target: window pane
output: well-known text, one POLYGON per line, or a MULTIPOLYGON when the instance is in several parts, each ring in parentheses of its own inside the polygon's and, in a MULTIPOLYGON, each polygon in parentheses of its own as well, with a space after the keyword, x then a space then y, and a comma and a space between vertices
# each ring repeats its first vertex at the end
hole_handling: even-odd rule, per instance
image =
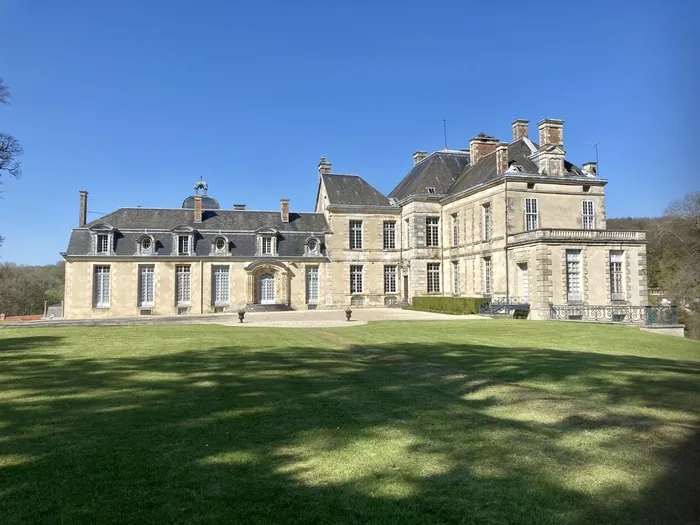
POLYGON ((529 231, 533 230, 538 229, 539 225, 538 220, 538 204, 536 198, 526 198, 525 203, 525 214, 526 230, 529 231))
POLYGON ((213 266, 213 288, 214 304, 223 304, 225 305, 229 303, 230 289, 229 266, 213 266))
POLYGON ((139 294, 140 306, 152 306, 154 303, 154 266, 150 265, 148 266, 140 266, 139 285, 139 294))
POLYGON ((190 235, 179 235, 178 238, 178 254, 183 255, 189 255, 190 251, 190 235))
POLYGON ((350 288, 351 293, 363 293, 363 266, 350 266, 350 288))
POLYGON ((190 266, 176 266, 176 301, 178 305, 183 304, 189 304, 191 301, 191 289, 190 266))
POLYGON ((491 222, 491 207, 489 203, 482 205, 483 224, 482 227, 483 228, 482 235, 482 240, 490 240, 492 227, 491 222))
POLYGON ((313 304, 318 303, 319 291, 319 276, 318 267, 307 267, 307 302, 313 304))
POLYGON ((396 269, 397 270, 396 266, 384 266, 384 293, 397 293, 396 269))
POLYGON ((566 254, 567 282, 567 297, 569 301, 581 301, 582 299, 581 287, 580 264, 581 255, 580 251, 567 251, 566 254))
POLYGON ((484 283, 483 287, 485 296, 492 296, 492 283, 493 279, 492 270, 492 261, 490 257, 483 259, 484 275, 484 283))
POLYGON ((435 217, 426 218, 426 247, 439 247, 439 218, 435 217))
POLYGON ((97 253, 102 254, 109 253, 109 234, 97 234, 97 245, 96 249, 97 253))
POLYGON ((590 200, 583 200, 582 203, 582 229, 595 229, 594 202, 590 200))
POLYGON ((350 233, 349 231, 350 239, 350 249, 362 249, 362 221, 351 220, 350 223, 350 233))
POLYGON ((110 266, 96 266, 94 269, 94 305, 100 307, 105 307, 110 305, 110 266))
POLYGON ((428 293, 436 293, 440 292, 440 263, 427 263, 427 289, 428 293))
POLYGON ((451 216, 452 224, 452 246, 457 247, 459 243, 459 222, 457 213, 451 216))
POLYGON ((625 300, 623 273, 623 252, 618 251, 614 252, 610 252, 610 275, 611 297, 612 300, 625 300))
POLYGON ((396 223, 392 221, 384 221, 384 226, 383 245, 384 249, 396 249, 395 236, 395 227, 396 223))
POLYGON ((453 281, 453 295, 460 295, 460 284, 459 265, 459 261, 452 261, 453 281))

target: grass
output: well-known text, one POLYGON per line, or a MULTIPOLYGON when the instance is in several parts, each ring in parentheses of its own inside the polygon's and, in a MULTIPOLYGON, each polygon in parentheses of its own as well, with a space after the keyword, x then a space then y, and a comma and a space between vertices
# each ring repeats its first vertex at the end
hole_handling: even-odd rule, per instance
POLYGON ((28 329, 5 330, 0 336, 0 522, 5 523, 202 523, 369 524, 504 523, 550 524, 694 523, 700 515, 697 474, 700 469, 700 343, 618 327, 497 320, 493 321, 396 322, 335 329, 266 329, 195 325, 28 329))

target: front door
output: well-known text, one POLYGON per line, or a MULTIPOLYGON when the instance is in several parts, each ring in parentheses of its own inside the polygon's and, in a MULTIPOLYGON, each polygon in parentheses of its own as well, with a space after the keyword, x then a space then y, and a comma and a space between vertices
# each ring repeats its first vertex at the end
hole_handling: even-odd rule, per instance
POLYGON ((270 274, 262 274, 259 279, 259 304, 274 304, 275 300, 275 283, 274 276, 270 274))

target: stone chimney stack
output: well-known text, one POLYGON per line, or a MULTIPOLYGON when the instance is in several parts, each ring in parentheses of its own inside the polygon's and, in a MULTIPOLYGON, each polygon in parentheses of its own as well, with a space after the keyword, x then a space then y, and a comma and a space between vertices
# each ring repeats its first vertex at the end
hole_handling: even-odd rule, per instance
POLYGON ((476 164, 486 155, 490 154, 495 150, 498 143, 498 139, 494 137, 488 136, 482 132, 470 140, 470 163, 472 166, 476 164))
POLYGON ((414 165, 416 165, 422 161, 427 157, 427 152, 425 151, 419 151, 421 150, 414 152, 413 157, 414 165))
POLYGON ((538 123, 539 135, 539 146, 541 147, 545 145, 555 145, 563 147, 563 125, 564 121, 555 119, 543 119, 538 123))
POLYGON ((201 223, 203 218, 202 203, 202 195, 194 195, 194 223, 201 223))
POLYGON ((330 174, 332 165, 326 160, 325 156, 322 156, 318 165, 318 170, 319 176, 326 174, 330 174))
POLYGON ((496 159, 497 175, 501 175, 507 171, 508 167, 508 143, 499 143, 497 146, 495 151, 496 159))
POLYGON ((283 223, 289 223, 289 199, 282 199, 280 200, 281 212, 281 219, 283 223))
POLYGON ((512 122, 513 136, 513 143, 519 139, 528 137, 529 131, 529 121, 522 119, 517 119, 512 122))
POLYGON ((79 216, 79 227, 85 226, 87 222, 87 206, 88 192, 83 190, 80 191, 79 216))

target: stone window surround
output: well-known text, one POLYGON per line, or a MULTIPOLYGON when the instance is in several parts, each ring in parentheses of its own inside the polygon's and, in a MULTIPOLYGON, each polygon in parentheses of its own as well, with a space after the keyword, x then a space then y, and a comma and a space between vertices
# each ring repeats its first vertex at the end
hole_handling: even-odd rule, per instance
POLYGON ((319 238, 315 236, 311 236, 306 238, 304 242, 304 255, 312 257, 316 257, 321 255, 321 242, 319 238), (310 247, 310 243, 312 246, 315 242, 315 247, 313 248, 310 247))
POLYGON ((228 237, 222 234, 218 234, 212 239, 210 247, 210 255, 230 255, 230 241, 228 237), (218 249, 216 245, 218 240, 224 239, 224 246, 222 249, 218 249))
POLYGON ((267 257, 279 257, 278 248, 278 231, 273 228, 262 228, 256 231, 256 256, 267 257), (270 249, 270 253, 263 253, 263 239, 270 239, 271 243, 270 249))
POLYGON ((171 230, 172 240, 172 246, 171 255, 177 256, 188 257, 195 255, 195 238, 196 230, 189 226, 183 225, 185 226, 180 226, 171 230), (188 254, 179 254, 179 236, 188 236, 188 254))
POLYGON ((136 254, 142 256, 150 256, 157 255, 156 240, 154 236, 150 234, 144 234, 140 236, 136 242, 136 254), (150 239, 151 245, 149 249, 144 249, 142 245, 145 239, 150 239))
POLYGON ((116 228, 106 223, 101 223, 90 228, 91 242, 91 250, 89 255, 107 256, 111 255, 115 255, 115 238, 116 228), (98 252, 97 246, 98 240, 100 235, 108 235, 108 252, 98 252))

